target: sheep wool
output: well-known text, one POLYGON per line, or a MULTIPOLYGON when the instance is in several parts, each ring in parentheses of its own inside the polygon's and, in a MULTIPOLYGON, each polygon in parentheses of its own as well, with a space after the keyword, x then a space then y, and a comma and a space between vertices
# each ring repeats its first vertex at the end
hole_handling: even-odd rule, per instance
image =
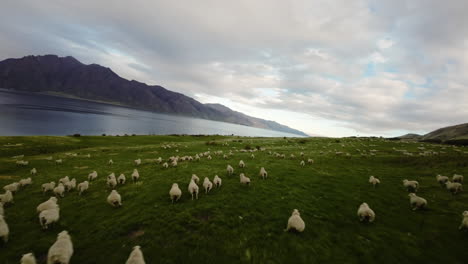
POLYGON ((240 183, 243 184, 250 185, 250 178, 246 177, 243 172, 242 174, 241 172, 240 177, 240 183))
POLYGON ((53 182, 47 183, 42 184, 42 188, 44 194, 45 193, 48 191, 53 191, 53 188, 54 190, 56 184, 54 183, 56 182, 51 181, 53 182))
POLYGON ((380 180, 379 179, 374 177, 375 176, 370 176, 369 179, 369 183, 373 185, 374 188, 378 185, 380 184, 380 180))
POLYGON ((134 164, 137 166, 139 166, 141 163, 141 159, 140 158, 136 160, 134 160, 134 164))
POLYGON ((314 160, 312 159, 308 159, 307 163, 312 164, 314 163, 314 160))
POLYGON ((196 199, 198 199, 199 186, 198 188, 198 186, 192 178, 189 184, 188 189, 189 192, 192 196, 192 201, 194 198, 194 194, 196 195, 196 199))
POLYGON ((245 164, 242 159, 241 161, 240 159, 239 166, 241 168, 245 168, 245 164))
POLYGON ((452 181, 455 182, 462 183, 464 178, 463 175, 454 174, 452 178, 452 181))
POLYGON ((213 186, 213 183, 208 179, 210 178, 206 177, 204 179, 203 186, 205 190, 206 195, 212 188, 213 186))
POLYGON ((287 231, 294 230, 298 232, 303 232, 305 228, 305 223, 302 219, 300 215, 300 212, 296 209, 294 209, 289 219, 288 218, 287 228, 284 230, 287 231))
POLYGON ((168 168, 169 166, 167 162, 163 163, 163 168, 168 168))
POLYGON ((58 221, 60 217, 60 213, 59 215, 60 210, 58 206, 55 208, 53 208, 42 211, 39 215, 39 221, 43 229, 48 229, 48 226, 53 223, 58 222, 58 221))
POLYGON ((419 184, 418 182, 413 180, 410 181, 406 179, 402 181, 404 182, 403 183, 404 187, 408 190, 406 191, 412 192, 416 192, 419 186, 419 184))
POLYGON ((213 180, 213 183, 217 188, 221 186, 222 182, 221 178, 217 175, 216 174, 213 180))
POLYGON ((136 182, 139 178, 140 177, 139 173, 137 169, 134 169, 132 175, 131 175, 133 182, 136 182))
POLYGON ((120 174, 118 178, 117 179, 118 183, 121 184, 125 184, 126 180, 126 178, 124 174, 120 174))
POLYGON ((305 166, 305 162, 306 161, 302 160, 301 159, 300 166, 304 167, 305 166))
POLYGON ((5 191, 9 191, 13 193, 17 191, 20 185, 18 182, 15 182, 4 186, 3 188, 5 191))
POLYGON ((36 175, 37 173, 37 172, 36 168, 32 168, 30 171, 31 176, 32 175, 36 175))
POLYGON ((182 192, 177 183, 173 183, 173 184, 169 192, 170 198, 173 204, 174 200, 177 202, 180 198, 182 194, 182 192))
POLYGON ((120 206, 122 205, 121 201, 121 197, 119 193, 115 190, 114 191, 113 189, 107 198, 107 202, 114 207, 120 206))
POLYGON ((47 259, 47 264, 54 264, 58 263, 63 264, 69 264, 71 258, 73 254, 73 246, 70 235, 69 235, 67 231, 63 231, 58 234, 56 242, 49 248, 47 259))
POLYGON ((196 181, 194 182, 198 184, 199 182, 199 178, 196 174, 192 174, 191 179, 192 180, 196 181))
POLYGON ((266 179, 268 175, 267 171, 263 168, 265 167, 261 167, 259 174, 263 179, 266 179))
POLYGON ((8 224, 6 222, 3 215, 0 215, 0 237, 3 239, 4 243, 8 242, 9 230, 8 224))
POLYGON ((0 202, 0 215, 4 216, 4 210, 3 203, 0 202))
POLYGON ((108 162, 108 165, 113 165, 114 163, 112 159, 111 158, 108 162))
POLYGON ((114 189, 117 184, 117 181, 114 173, 111 173, 107 178, 107 184, 110 188, 114 189))
POLYGON ((19 264, 37 264, 36 259, 33 253, 26 253, 28 254, 23 254, 23 255, 20 261, 22 262, 19 264))
POLYGON ((464 211, 462 214, 463 218, 460 227, 459 225, 459 230, 466 229, 468 229, 468 211, 464 211))
POLYGON ((50 197, 48 200, 38 205, 36 209, 37 209, 37 212, 41 212, 49 209, 53 209, 58 208, 58 204, 57 203, 58 199, 55 197, 50 197))
POLYGON ((79 183, 77 187, 78 191, 79 191, 79 195, 81 195, 84 191, 88 190, 89 186, 89 182, 88 181, 84 181, 84 182, 79 183))
POLYGON ((446 188, 454 195, 463 190, 462 184, 457 182, 446 181, 446 188))
POLYGON ((228 175, 232 175, 234 172, 234 170, 232 166, 231 165, 227 165, 227 173, 228 175))
POLYGON ((53 189, 53 193, 56 195, 58 195, 62 197, 64 197, 65 188, 63 184, 61 183, 59 183, 59 185, 53 189))
POLYGON ((13 196, 11 191, 6 191, 5 193, 0 195, 0 202, 4 204, 11 203, 13 203, 13 196))
POLYGON ((140 246, 135 246, 130 254, 128 260, 127 258, 126 264, 145 264, 145 263, 142 251, 141 252, 140 246))
POLYGON ((410 204, 413 210, 421 209, 427 206, 427 202, 426 199, 423 198, 418 196, 414 193, 411 193, 407 195, 410 197, 410 204))
POLYGON ((361 222, 363 221, 372 222, 375 220, 375 214, 373 210, 369 207, 367 203, 362 203, 358 209, 357 214, 361 222))
POLYGON ((436 176, 436 179, 439 184, 444 185, 445 185, 445 183, 450 179, 446 176, 443 176, 439 174, 439 175, 436 176))
POLYGON ((89 174, 88 175, 88 180, 90 181, 94 180, 98 177, 98 173, 95 171, 94 171, 89 174))
POLYGON ((29 177, 25 179, 21 179, 19 182, 19 184, 21 187, 26 186, 32 184, 32 180, 31 177, 29 177))
POLYGON ((62 164, 63 160, 62 162, 62 159, 59 159, 55 160, 55 163, 58 164, 62 164))

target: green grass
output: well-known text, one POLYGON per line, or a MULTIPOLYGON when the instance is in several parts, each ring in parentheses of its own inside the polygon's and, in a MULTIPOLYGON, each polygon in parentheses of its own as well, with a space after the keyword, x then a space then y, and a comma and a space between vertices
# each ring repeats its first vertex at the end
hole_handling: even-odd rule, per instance
POLYGON ((5 216, 10 228, 10 242, 0 246, 0 264, 19 263, 22 254, 33 251, 40 263, 45 263, 47 252, 61 230, 69 230, 75 250, 71 263, 124 263, 134 245, 140 245, 147 263, 441 263, 465 263, 468 258, 468 232, 458 231, 462 212, 468 209, 468 196, 466 192, 453 196, 436 182, 435 174, 451 175, 455 173, 468 176, 468 148, 455 149, 450 146, 424 144, 425 149, 445 152, 437 156, 418 156, 420 144, 376 139, 339 139, 313 138, 303 141, 299 139, 177 136, 137 136, 133 137, 0 137, 0 187, 29 176, 29 169, 35 167, 38 171, 32 185, 24 188, 14 195, 15 203, 5 207, 5 216), (41 229, 35 207, 47 199, 52 194, 42 195, 41 184, 67 175, 81 183, 93 169, 100 175, 81 198, 74 190, 59 200, 61 220, 45 232, 41 229), (235 153, 227 161, 212 153, 213 160, 202 159, 198 162, 180 162, 177 168, 164 169, 149 160, 161 157, 192 155, 210 150, 235 153), (223 179, 223 186, 205 195, 200 184, 199 200, 192 201, 186 189, 192 173, 197 174, 202 182, 205 175, 211 179, 217 174, 223 179), (113 208, 105 202, 109 191, 105 179, 111 172, 127 174, 127 184, 117 187, 123 202, 122 208, 113 208), (421 188, 418 194, 428 200, 428 210, 410 211, 408 195, 401 182, 404 178, 419 180, 421 188), (299 209, 307 227, 303 233, 284 233, 286 223, 294 207, 299 209), (355 213, 361 202, 367 202, 376 213, 376 221, 371 224, 360 223, 355 213), (168 192, 173 182, 178 182, 183 194, 181 200, 174 204, 170 203, 168 192), (142 180, 137 184, 130 183, 129 178, 134 168, 133 160, 141 158, 143 162, 138 168, 142 180), (237 152, 248 145, 267 149, 255 152, 255 159, 250 159, 250 153, 237 152), (22 155, 31 163, 26 167, 17 167, 12 156, 22 155), (251 187, 240 185, 238 176, 241 171, 251 178, 251 187), (299 166, 301 151, 316 162, 312 165, 299 166), (372 174, 381 180, 382 184, 374 189, 367 181, 372 174), (269 172, 268 180, 261 180, 257 173, 262 165, 269 172), (65 160, 61 166, 43 159, 49 156, 65 160), (228 163, 235 168, 235 176, 228 177, 225 171, 228 163), (275 158, 269 151, 287 154, 287 159, 275 158), (392 148, 408 150, 415 156, 405 156, 392 148), (376 155, 361 155, 357 148, 362 151, 377 150, 376 155), (247 163, 246 169, 239 169, 237 165, 240 159, 247 163), (178 145, 170 149, 161 148, 163 144, 178 145), (78 157, 68 157, 65 153, 78 153, 78 157), (115 162, 113 166, 106 165, 110 158, 115 162), (217 145, 207 145, 206 141, 216 141, 217 145), (336 151, 351 154, 337 156, 336 151), (296 154, 296 159, 288 158, 291 153, 296 154))

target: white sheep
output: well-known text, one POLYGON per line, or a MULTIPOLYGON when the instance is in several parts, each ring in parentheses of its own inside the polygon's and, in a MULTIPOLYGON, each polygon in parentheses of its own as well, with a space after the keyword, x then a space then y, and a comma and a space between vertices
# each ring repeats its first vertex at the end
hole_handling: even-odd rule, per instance
POLYGON ((11 203, 15 202, 13 200, 13 196, 12 192, 8 191, 7 190, 4 194, 0 194, 0 202, 4 204, 11 203))
POLYGON ((205 190, 206 195, 212 188, 213 186, 213 183, 208 179, 210 178, 206 177, 204 179, 203 186, 205 190))
POLYGON ((314 160, 313 159, 309 159, 308 158, 307 163, 312 164, 314 163, 314 160))
POLYGON ((453 182, 447 181, 446 183, 446 187, 452 194, 456 194, 461 191, 463 190, 462 184, 457 182, 453 182))
POLYGON ((64 197, 65 188, 63 184, 61 183, 59 183, 59 185, 53 189, 53 193, 56 195, 61 195, 59 196, 64 197))
POLYGON ((31 176, 32 175, 36 175, 37 173, 37 172, 36 168, 32 168, 30 171, 31 176))
POLYGON ((450 179, 446 176, 443 176, 439 174, 439 175, 436 176, 436 179, 439 184, 444 185, 445 185, 445 183, 450 179))
POLYGON ((70 181, 69 177, 67 176, 64 177, 60 179, 59 178, 59 183, 65 184, 66 183, 70 181))
POLYGON ((118 178, 117 179, 118 183, 121 184, 125 184, 126 180, 126 178, 124 174, 120 174, 118 178))
POLYGON ((134 169, 132 174, 131 176, 134 183, 138 180, 140 176, 138 170, 136 169, 134 169))
POLYGON ((178 164, 177 160, 173 160, 171 163, 172 168, 173 167, 177 167, 178 164))
POLYGON ((81 195, 84 191, 88 190, 89 186, 89 182, 88 181, 84 181, 80 183, 79 183, 77 187, 78 192, 79 190, 79 195, 81 195))
POLYGON ((139 166, 141 163, 141 159, 140 158, 136 160, 134 160, 134 164, 137 166, 139 166))
POLYGON ((234 170, 232 166, 231 165, 227 165, 227 173, 228 175, 232 175, 234 172, 234 170))
POLYGON ((157 158, 155 162, 159 164, 162 162, 162 158, 160 156, 158 159, 157 158))
POLYGON ((37 264, 36 259, 33 253, 26 253, 28 254, 23 254, 21 260, 20 259, 21 263, 19 264, 37 264))
POLYGON ((250 185, 250 178, 247 177, 243 174, 245 173, 240 173, 240 183, 243 184, 250 185))
POLYGON ((108 165, 113 165, 114 163, 112 159, 111 158, 108 162, 108 165))
POLYGON ((50 197, 48 200, 42 203, 37 206, 37 212, 39 213, 46 210, 50 209, 54 209, 58 207, 57 201, 58 201, 56 197, 50 197))
POLYGON ((19 184, 21 187, 32 184, 32 180, 31 177, 29 177, 25 179, 21 179, 19 182, 19 184))
POLYGON ((174 200, 177 201, 179 200, 182 194, 182 192, 177 183, 173 183, 172 187, 171 188, 169 194, 172 202, 173 204, 174 200))
POLYGON ((419 184, 418 182, 413 180, 410 181, 406 179, 402 181, 404 182, 403 183, 404 187, 408 190, 407 191, 415 193, 413 192, 416 192, 418 190, 419 184))
POLYGON ((56 161, 55 159, 55 164, 58 164, 56 165, 61 164, 63 163, 63 160, 61 159, 57 159, 56 161))
POLYGON ((145 264, 145 262, 142 251, 140 250, 140 246, 135 246, 129 256, 125 264, 145 264))
POLYGON ((222 182, 221 178, 217 175, 216 174, 213 180, 213 183, 217 188, 221 186, 222 182))
POLYGON ((117 184, 117 181, 114 173, 111 173, 107 178, 107 184, 110 188, 114 189, 117 184))
POLYGON ((364 221, 373 222, 375 219, 375 214, 373 210, 369 207, 367 203, 362 203, 358 209, 357 214, 361 222, 364 221))
POLYGON ((263 168, 265 167, 261 167, 259 174, 263 179, 266 179, 268 175, 267 171, 263 168))
POLYGON ((76 180, 74 177, 73 179, 69 181, 64 184, 66 191, 68 192, 76 188, 76 180))
POLYGON ((301 159, 300 166, 304 167, 305 166, 305 162, 306 161, 302 160, 301 159))
POLYGON ((166 168, 166 170, 169 166, 167 162, 163 163, 162 167, 163 165, 163 168, 166 168))
POLYGON ((410 197, 410 204, 412 208, 412 210, 415 210, 425 208, 427 205, 427 200, 423 198, 418 196, 414 193, 411 193, 407 195, 410 197))
POLYGON ((255 156, 252 152, 251 157, 252 160, 253 158, 254 160, 255 156))
POLYGON ((3 215, 0 215, 0 237, 3 238, 4 243, 8 242, 9 230, 8 224, 6 222, 3 215))
POLYGON ((43 229, 47 229, 49 225, 58 221, 60 217, 60 210, 58 206, 55 208, 53 208, 45 210, 40 212, 39 217, 39 221, 43 229))
POLYGON ((207 158, 208 160, 212 160, 212 159, 211 155, 208 155, 207 158))
POLYGON ((15 193, 19 188, 20 184, 17 182, 15 182, 4 186, 3 188, 5 191, 9 191, 13 193, 15 193))
POLYGON ((241 168, 245 168, 245 164, 242 159, 241 161, 240 159, 239 166, 241 168))
POLYGON ((380 180, 377 178, 373 176, 370 176, 369 179, 369 183, 373 185, 374 188, 377 187, 375 186, 380 184, 380 180))
POLYGON ((121 196, 116 190, 112 190, 108 197, 107 198, 107 202, 111 205, 115 207, 117 206, 121 206, 122 205, 121 200, 121 196))
POLYGON ((192 180, 196 181, 194 182, 198 184, 199 182, 199 178, 196 174, 192 174, 191 179, 192 180))
POLYGON ((68 264, 73 254, 73 246, 70 235, 69 235, 67 231, 63 231, 58 234, 56 242, 51 246, 48 252, 47 260, 47 264, 58 264, 56 263, 64 264, 68 264))
POLYGON ((47 183, 42 184, 42 188, 44 194, 45 193, 48 191, 53 191, 53 190, 55 187, 56 183, 52 181, 53 182, 47 183))
POLYGON ((189 184, 188 189, 189 192, 192 196, 192 201, 194 198, 194 194, 196 195, 196 199, 198 199, 199 186, 198 188, 198 186, 192 178, 189 184))
POLYGON ((460 227, 459 225, 459 230, 466 229, 468 229, 468 211, 464 211, 462 214, 463 218, 460 227))
POLYGON ((462 183, 464 179, 463 175, 454 174, 452 178, 452 181, 455 182, 462 183))
POLYGON ((300 215, 300 212, 296 209, 294 209, 289 219, 288 218, 287 228, 283 231, 295 230, 298 232, 303 232, 305 228, 305 223, 302 219, 300 215))
POLYGON ((90 181, 94 180, 98 177, 98 173, 95 171, 94 171, 88 174, 88 180, 90 181))

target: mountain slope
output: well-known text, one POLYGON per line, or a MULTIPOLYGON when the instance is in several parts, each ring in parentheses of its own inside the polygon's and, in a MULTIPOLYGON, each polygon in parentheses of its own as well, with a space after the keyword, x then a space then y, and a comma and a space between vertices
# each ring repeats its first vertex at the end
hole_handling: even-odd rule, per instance
POLYGON ((20 59, 7 59, 0 62, 0 88, 4 88, 30 92, 53 92, 71 95, 85 99, 113 102, 128 106, 157 112, 181 115, 245 125, 307 136, 305 133, 274 122, 248 116, 220 105, 216 107, 212 105, 205 105, 191 98, 180 93, 170 91, 161 86, 152 86, 132 80, 130 81, 120 77, 110 69, 96 64, 85 65, 72 57, 59 57, 55 55, 47 55, 43 56, 27 56, 20 59))
POLYGON ((431 132, 425 135, 421 138, 422 140, 443 141, 455 140, 468 139, 468 123, 463 123, 465 124, 460 124, 458 125, 441 128, 431 132))

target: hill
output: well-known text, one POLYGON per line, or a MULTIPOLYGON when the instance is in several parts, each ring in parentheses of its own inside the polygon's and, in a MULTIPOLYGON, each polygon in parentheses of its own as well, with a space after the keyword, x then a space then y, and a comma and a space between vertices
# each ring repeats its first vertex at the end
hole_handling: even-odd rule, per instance
POLYGON ((424 141, 437 141, 444 142, 458 140, 468 140, 468 123, 463 123, 465 124, 462 124, 451 126, 446 127, 435 130, 425 135, 421 138, 424 141))

